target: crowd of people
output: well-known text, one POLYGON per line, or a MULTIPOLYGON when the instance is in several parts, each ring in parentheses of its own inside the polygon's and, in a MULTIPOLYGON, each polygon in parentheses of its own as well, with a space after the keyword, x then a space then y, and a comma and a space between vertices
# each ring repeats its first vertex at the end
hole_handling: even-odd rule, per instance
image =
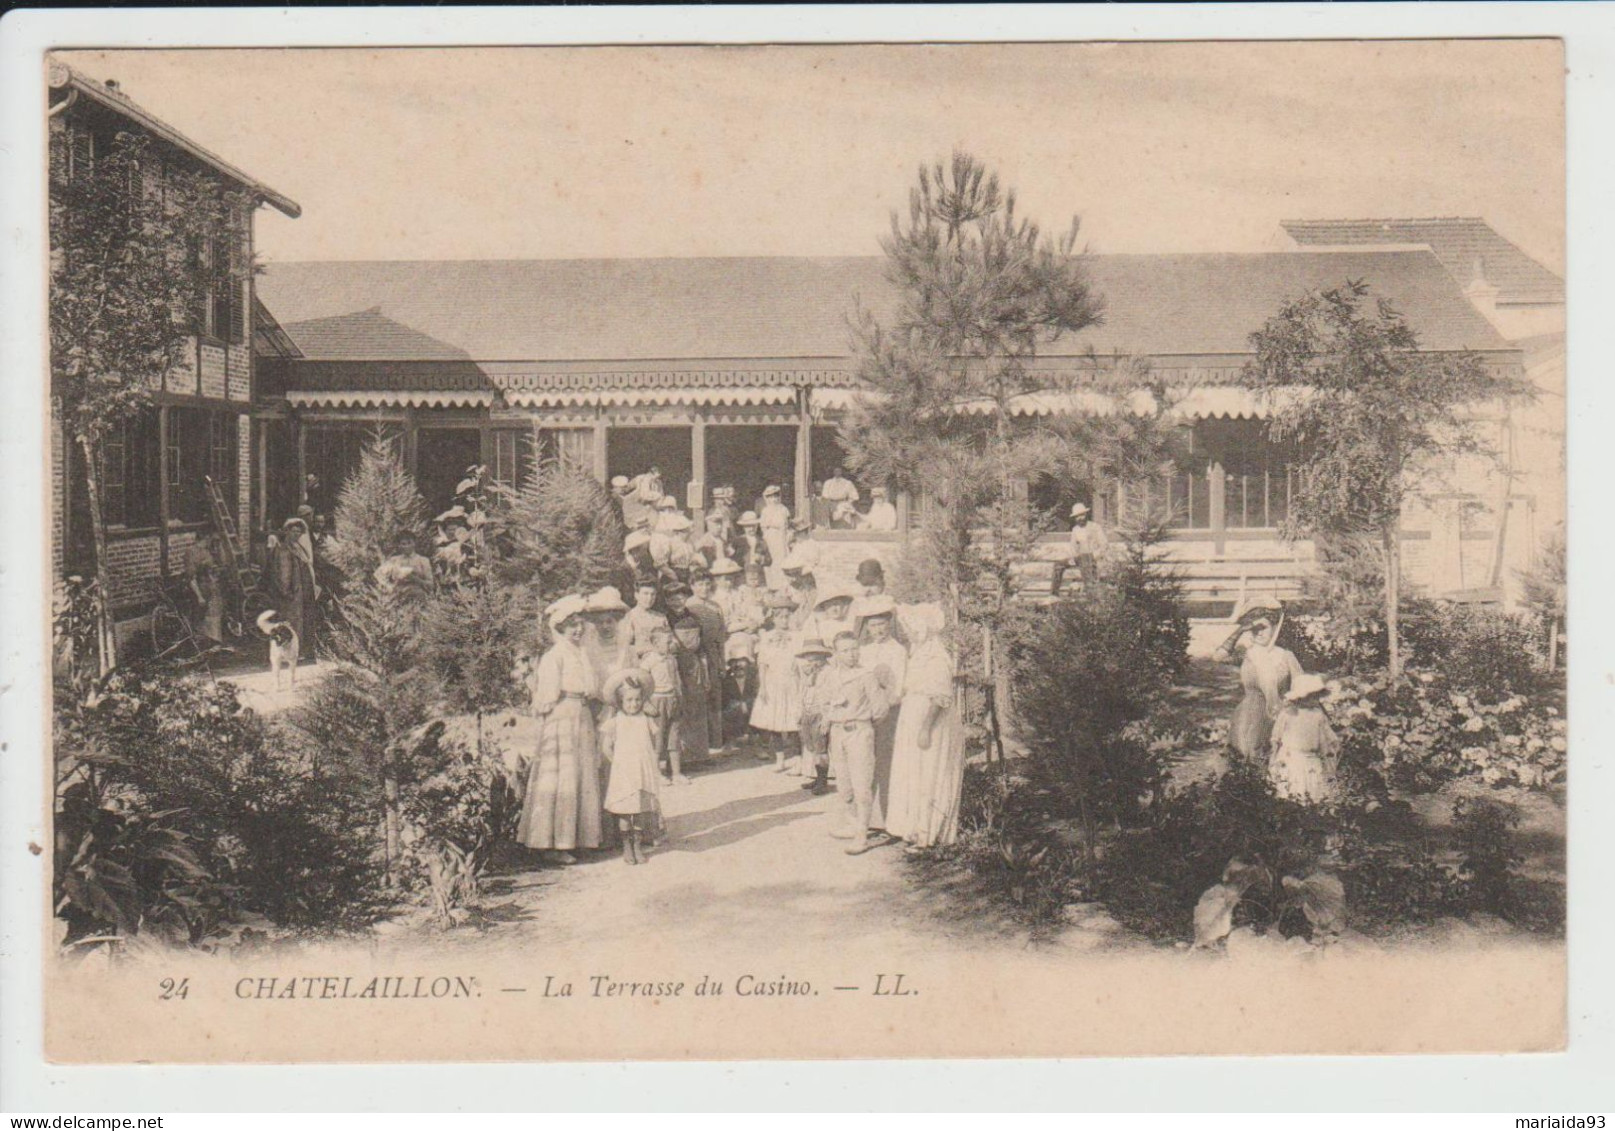
POLYGON ((544 612, 553 643, 536 662, 520 669, 541 734, 529 771, 517 839, 562 864, 620 834, 624 861, 639 864, 664 835, 661 793, 687 783, 690 765, 744 748, 781 774, 795 772, 810 795, 835 794, 829 830, 852 856, 895 843, 917 850, 954 840, 964 756, 945 619, 936 605, 898 605, 885 591, 884 569, 875 558, 861 563, 853 586, 820 579, 815 545, 792 520, 777 486, 768 486, 752 508, 737 512, 732 491, 718 488, 699 532, 673 498, 659 494, 660 474, 614 480, 613 494, 628 529, 619 584, 561 598, 544 612))

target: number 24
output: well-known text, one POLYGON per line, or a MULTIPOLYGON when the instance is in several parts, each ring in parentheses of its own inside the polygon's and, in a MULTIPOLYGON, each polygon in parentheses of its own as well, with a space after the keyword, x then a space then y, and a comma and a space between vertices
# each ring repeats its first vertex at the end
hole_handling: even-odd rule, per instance
POLYGON ((164 1001, 187 998, 189 989, 188 978, 181 978, 177 980, 170 978, 163 978, 159 985, 159 999, 164 1001))

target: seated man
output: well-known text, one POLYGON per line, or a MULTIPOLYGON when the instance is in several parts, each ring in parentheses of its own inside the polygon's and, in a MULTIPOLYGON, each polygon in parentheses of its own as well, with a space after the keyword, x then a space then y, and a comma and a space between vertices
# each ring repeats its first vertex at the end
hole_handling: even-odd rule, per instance
POLYGON ((872 499, 870 507, 864 521, 864 528, 871 531, 882 532, 892 532, 898 529, 898 516, 896 508, 889 500, 887 490, 882 487, 876 487, 871 490, 872 499))

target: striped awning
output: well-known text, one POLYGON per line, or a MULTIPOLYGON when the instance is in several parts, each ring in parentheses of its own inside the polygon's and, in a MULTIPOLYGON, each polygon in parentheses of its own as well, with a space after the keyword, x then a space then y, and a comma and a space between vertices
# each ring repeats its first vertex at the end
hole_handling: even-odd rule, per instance
POLYGON ((291 390, 286 393, 286 400, 292 407, 349 408, 447 408, 486 407, 495 403, 496 393, 490 389, 438 391, 408 390, 344 391, 291 390))
POLYGON ((796 387, 729 387, 635 388, 506 390, 505 399, 510 406, 523 408, 592 406, 753 405, 778 405, 795 403, 798 393, 796 387))
MULTIPOLYGON (((1207 386, 1188 389, 1168 409, 1168 416, 1184 419, 1223 417, 1242 419, 1267 419, 1295 394, 1262 393, 1236 386, 1207 386)), ((1012 416, 1031 417, 1058 415, 1111 415, 1124 410, 1143 415, 1156 411, 1156 399, 1147 391, 1136 391, 1124 400, 1098 391, 1026 393, 1011 399, 1008 406, 1012 416)), ((814 389, 810 403, 816 415, 826 411, 844 411, 860 402, 867 403, 879 395, 867 389, 814 389)), ((970 415, 987 415, 995 411, 995 403, 986 397, 957 403, 955 411, 970 415)))

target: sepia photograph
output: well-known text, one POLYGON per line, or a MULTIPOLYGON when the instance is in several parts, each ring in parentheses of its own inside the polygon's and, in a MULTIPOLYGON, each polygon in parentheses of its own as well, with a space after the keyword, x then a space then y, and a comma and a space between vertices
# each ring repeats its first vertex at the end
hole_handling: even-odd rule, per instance
POLYGON ((45 859, 45 1054, 56 1063, 288 1063, 1552 1052, 1567 1043, 1566 56, 1560 39, 1496 39, 661 46, 51 50, 42 61, 48 148, 48 531, 51 632, 45 859))

